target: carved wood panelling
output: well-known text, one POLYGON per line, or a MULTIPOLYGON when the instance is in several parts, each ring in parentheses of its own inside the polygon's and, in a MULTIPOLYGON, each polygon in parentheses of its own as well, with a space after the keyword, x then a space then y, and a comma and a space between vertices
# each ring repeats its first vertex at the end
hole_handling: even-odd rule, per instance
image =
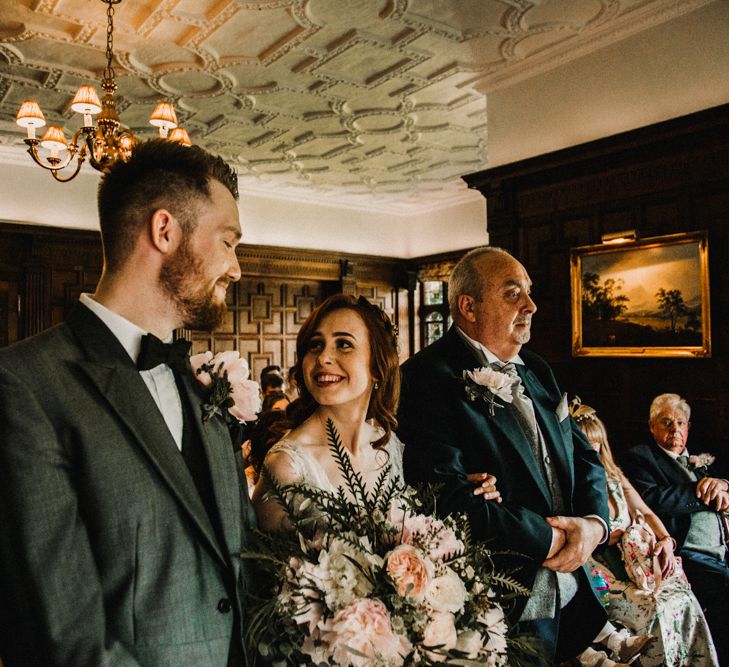
POLYGON ((650 437, 646 425, 649 403, 656 394, 673 391, 685 396, 693 408, 690 444, 722 454, 729 464, 729 202, 729 104, 672 121, 469 176, 466 180, 487 198, 489 229, 492 245, 502 245, 523 261, 535 283, 534 292, 537 305, 530 347, 550 360, 564 391, 580 395, 584 402, 596 407, 608 426, 612 442, 617 451, 650 437), (713 355, 712 359, 572 358, 569 271, 569 248, 600 242, 601 234, 635 228, 642 237, 706 229, 709 233, 709 249, 713 355))
POLYGON ((261 371, 266 365, 276 364, 285 369, 294 364, 296 336, 302 323, 320 302, 329 285, 321 281, 284 281, 273 278, 244 279, 229 289, 228 302, 229 311, 225 323, 212 335, 202 332, 192 332, 193 352, 236 350, 248 361, 253 379, 258 379, 261 371))

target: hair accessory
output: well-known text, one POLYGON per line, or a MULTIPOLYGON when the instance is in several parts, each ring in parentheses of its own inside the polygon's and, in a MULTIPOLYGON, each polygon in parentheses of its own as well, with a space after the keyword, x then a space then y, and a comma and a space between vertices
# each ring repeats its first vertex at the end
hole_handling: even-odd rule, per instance
POLYGON ((575 396, 569 404, 569 413, 576 422, 596 420, 596 410, 590 406, 582 404, 582 402, 579 396, 575 396))

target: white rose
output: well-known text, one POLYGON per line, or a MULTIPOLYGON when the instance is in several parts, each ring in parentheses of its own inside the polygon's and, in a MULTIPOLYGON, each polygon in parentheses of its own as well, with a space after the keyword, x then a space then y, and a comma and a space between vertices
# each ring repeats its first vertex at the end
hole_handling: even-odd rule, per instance
POLYGON ((506 402, 510 404, 513 400, 511 389, 514 379, 506 373, 500 372, 488 367, 483 367, 468 371, 464 371, 464 376, 466 376, 478 385, 483 386, 506 402))
POLYGON ((445 573, 431 580, 425 595, 427 601, 436 612, 447 612, 454 613, 458 612, 462 609, 467 597, 467 591, 459 576, 451 568, 446 568, 445 573))
POLYGON ((457 638, 454 615, 450 613, 436 613, 425 628, 423 638, 423 644, 426 654, 434 661, 441 660, 444 653, 456 646, 457 638), (434 648, 439 647, 437 650, 429 651, 428 648, 434 648))
POLYGON ((456 649, 466 654, 468 658, 473 659, 477 657, 483 645, 483 638, 481 634, 474 630, 466 630, 458 635, 456 646, 456 649))
POLYGON ((507 631, 507 626, 505 621, 503 609, 497 605, 492 605, 487 612, 480 614, 478 618, 479 623, 486 627, 488 638, 486 645, 487 650, 501 654, 505 654, 507 649, 507 643, 506 639, 507 631))

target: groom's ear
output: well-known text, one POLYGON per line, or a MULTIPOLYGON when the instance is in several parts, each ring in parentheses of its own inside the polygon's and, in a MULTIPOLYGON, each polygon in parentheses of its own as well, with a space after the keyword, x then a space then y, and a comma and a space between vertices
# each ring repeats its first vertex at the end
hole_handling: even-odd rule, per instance
POLYGON ((457 297, 458 310, 464 319, 470 322, 475 322, 475 315, 473 311, 474 298, 466 294, 462 294, 457 297))
POLYGON ((173 252, 179 243, 180 235, 180 225, 172 214, 166 209, 157 209, 151 216, 149 224, 149 230, 150 240, 152 244, 160 253, 169 254, 173 252))

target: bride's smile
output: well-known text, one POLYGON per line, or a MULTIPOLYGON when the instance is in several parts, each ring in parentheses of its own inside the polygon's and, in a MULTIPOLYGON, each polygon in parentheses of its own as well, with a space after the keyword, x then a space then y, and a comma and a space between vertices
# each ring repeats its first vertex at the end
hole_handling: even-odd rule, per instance
POLYGON ((372 388, 370 343, 366 325, 359 315, 351 309, 339 309, 324 317, 311 338, 302 363, 304 379, 308 389, 315 401, 321 406, 347 406, 359 411, 367 409, 372 388))

